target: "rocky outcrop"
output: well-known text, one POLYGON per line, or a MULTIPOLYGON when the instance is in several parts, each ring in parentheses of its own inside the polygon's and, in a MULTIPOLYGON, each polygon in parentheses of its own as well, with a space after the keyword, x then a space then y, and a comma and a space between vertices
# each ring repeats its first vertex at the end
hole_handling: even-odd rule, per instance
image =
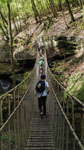
POLYGON ((3 41, 1 42, 0 43, 0 63, 6 63, 10 62, 10 47, 7 42, 3 41))
POLYGON ((33 54, 29 53, 27 49, 23 49, 23 47, 21 50, 21 46, 20 48, 15 50, 13 56, 14 54, 14 59, 18 61, 23 60, 29 60, 30 59, 31 60, 36 59, 36 54, 34 52, 33 54))

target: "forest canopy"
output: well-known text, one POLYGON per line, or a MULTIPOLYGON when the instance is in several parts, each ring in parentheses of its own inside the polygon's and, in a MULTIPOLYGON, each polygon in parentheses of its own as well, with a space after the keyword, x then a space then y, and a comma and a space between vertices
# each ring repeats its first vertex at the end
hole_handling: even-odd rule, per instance
MULTIPOLYGON (((64 13, 66 9, 69 13, 71 18, 71 22, 75 22, 75 18, 73 14, 73 7, 77 7, 77 9, 83 9, 83 0, 0 0, 0 33, 4 40, 9 41, 9 42, 11 49, 11 65, 13 62, 13 40, 16 35, 21 31, 23 30, 23 25, 27 25, 28 23, 28 18, 33 17, 35 19, 36 23, 42 23, 44 18, 46 17, 46 19, 50 21, 53 17, 57 18, 59 15, 63 16, 63 17, 65 21, 65 15, 64 13)), ((67 22, 65 22, 65 23, 68 29, 69 28, 67 24, 67 22)))
POLYGON ((73 13, 71 9, 71 8, 75 6, 75 7, 79 8, 77 7, 83 8, 83 0, 0 0, 0 33, 1 31, 7 40, 8 38, 8 9, 7 5, 9 2, 10 7, 11 17, 11 21, 14 26, 16 32, 17 34, 18 30, 21 30, 21 24, 23 20, 26 25, 28 17, 33 16, 38 24, 39 21, 40 23, 42 22, 42 18, 47 15, 51 14, 55 17, 59 16, 58 15, 58 12, 61 11, 63 15, 64 10, 67 10, 68 8, 71 18, 72 21, 75 21, 75 19, 73 15, 73 13), (18 22, 20 23, 17 23, 18 22))
POLYGON ((8 16, 7 3, 11 4, 10 5, 11 13, 11 18, 13 23, 17 22, 17 20, 21 21, 21 19, 25 20, 26 23, 26 19, 30 16, 34 16, 37 23, 42 20, 42 17, 49 14, 53 14, 54 17, 57 17, 59 9, 63 14, 63 12, 66 8, 66 10, 68 9, 70 13, 72 21, 74 21, 75 20, 73 16, 72 12, 70 8, 70 6, 72 7, 76 6, 76 7, 80 6, 80 8, 83 8, 83 0, 0 0, 0 28, 3 33, 7 35, 7 31, 6 31, 8 16))

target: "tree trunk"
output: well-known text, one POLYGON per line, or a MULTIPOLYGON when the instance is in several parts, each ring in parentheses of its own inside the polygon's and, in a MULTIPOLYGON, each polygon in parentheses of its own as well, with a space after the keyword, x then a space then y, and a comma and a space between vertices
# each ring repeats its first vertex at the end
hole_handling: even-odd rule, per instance
POLYGON ((12 18, 14 24, 15 32, 16 32, 15 35, 19 34, 18 33, 18 28, 16 24, 16 19, 15 21, 14 14, 12 18))
POLYGON ((1 11, 0 10, 0 14, 2 19, 6 24, 7 26, 8 24, 8 23, 4 16, 3 15, 1 11))
POLYGON ((11 23, 11 16, 10 5, 7 1, 8 14, 8 29, 9 37, 9 41, 11 49, 11 66, 13 66, 13 40, 12 36, 11 23))
POLYGON ((69 27, 66 21, 65 16, 63 10, 61 2, 60 5, 63 17, 65 24, 67 28, 68 30, 69 28, 69 27))
POLYGON ((83 23, 84 21, 84 3, 83 5, 83 23))
POLYGON ((78 7, 77 2, 74 0, 73 0, 74 6, 77 7, 78 7))
POLYGON ((83 7, 82 0, 79 0, 80 4, 80 8, 82 9, 83 7))
POLYGON ((37 9, 35 5, 34 0, 31 0, 31 3, 34 14, 35 19, 38 24, 39 20, 38 18, 39 16, 37 9))
POLYGON ((47 13, 50 14, 51 13, 50 8, 50 6, 48 5, 50 5, 48 0, 45 1, 45 2, 47 10, 47 13))
POLYGON ((21 20, 19 13, 18 4, 17 5, 17 0, 15 0, 16 6, 16 10, 18 13, 18 20, 17 18, 18 30, 21 31, 22 31, 21 20))
POLYGON ((8 31, 9 35, 9 42, 11 50, 10 52, 11 58, 11 68, 13 76, 13 85, 14 87, 16 83, 15 80, 15 73, 14 66, 13 53, 13 39, 12 35, 11 22, 11 15, 10 4, 7 2, 8 16, 8 29, 9 33, 8 31))
POLYGON ((0 27, 2 31, 4 36, 5 36, 6 39, 3 40, 7 40, 8 42, 9 38, 8 35, 4 30, 1 24, 0 23, 0 27))
POLYGON ((71 17, 71 21, 74 22, 75 20, 73 14, 71 10, 70 5, 68 0, 66 0, 67 8, 68 6, 69 13, 71 17))
POLYGON ((62 5, 61 0, 59 0, 59 10, 62 10, 62 5))
POLYGON ((50 4, 50 7, 54 17, 57 17, 57 12, 55 7, 54 4, 53 0, 49 0, 50 4))

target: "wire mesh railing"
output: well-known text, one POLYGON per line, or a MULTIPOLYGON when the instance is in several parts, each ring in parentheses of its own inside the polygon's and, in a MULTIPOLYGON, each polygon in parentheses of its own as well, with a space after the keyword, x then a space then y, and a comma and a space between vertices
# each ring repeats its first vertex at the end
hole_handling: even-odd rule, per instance
POLYGON ((54 150, 84 150, 84 144, 83 146, 84 139, 84 135, 83 137, 84 131, 84 121, 83 117, 81 118, 81 114, 83 115, 84 104, 74 97, 69 94, 64 88, 54 77, 50 71, 49 67, 48 70, 48 77, 50 85, 51 90, 50 99, 51 99, 50 104, 50 108, 51 116, 52 132, 53 144, 54 150), (80 123, 80 125, 76 124, 76 123, 78 119, 79 123, 81 119, 82 124, 80 123), (78 131, 77 129, 76 125, 77 127, 78 125, 78 131))
POLYGON ((29 131, 31 126, 32 117, 33 107, 33 101, 34 93, 32 93, 32 89, 35 88, 33 84, 34 80, 35 80, 34 75, 35 75, 36 67, 34 67, 34 68, 30 75, 23 81, 18 85, 8 92, 1 97, 0 98, 0 126, 1 124, 0 133, 0 150, 20 150, 24 148, 26 140, 27 139, 29 135, 29 131))

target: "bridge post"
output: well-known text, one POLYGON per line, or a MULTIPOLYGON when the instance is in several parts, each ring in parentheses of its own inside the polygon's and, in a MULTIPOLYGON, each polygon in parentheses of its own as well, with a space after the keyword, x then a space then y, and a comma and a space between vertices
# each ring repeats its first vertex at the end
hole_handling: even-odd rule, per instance
POLYGON ((10 150, 12 145, 11 144, 11 137, 10 126, 10 122, 8 125, 8 149, 10 150))
POLYGON ((62 114, 62 136, 61 134, 62 138, 62 145, 61 150, 65 149, 64 148, 64 129, 65 131, 64 126, 64 119, 62 114))
POLYGON ((69 137, 68 132, 68 125, 66 123, 66 150, 68 150, 68 135, 69 137))
POLYGON ((2 108, 3 102, 1 98, 0 103, 0 126, 2 126, 3 122, 3 117, 2 108))
POLYGON ((15 88, 13 94, 14 106, 14 110, 16 106, 15 97, 15 93, 16 89, 15 88))
POLYGON ((81 115, 81 140, 84 145, 84 111, 81 115))
POLYGON ((18 104, 19 104, 19 100, 20 96, 19 92, 19 88, 16 90, 18 90, 17 93, 18 100, 18 104))
POLYGON ((75 126, 74 113, 74 101, 72 99, 72 125, 75 130, 75 126))
POLYGON ((66 105, 66 109, 67 117, 69 117, 69 101, 68 103, 69 99, 69 96, 67 94, 66 105))
POLYGON ((11 113, 10 110, 11 112, 10 103, 10 98, 8 98, 8 115, 9 117, 11 113))

